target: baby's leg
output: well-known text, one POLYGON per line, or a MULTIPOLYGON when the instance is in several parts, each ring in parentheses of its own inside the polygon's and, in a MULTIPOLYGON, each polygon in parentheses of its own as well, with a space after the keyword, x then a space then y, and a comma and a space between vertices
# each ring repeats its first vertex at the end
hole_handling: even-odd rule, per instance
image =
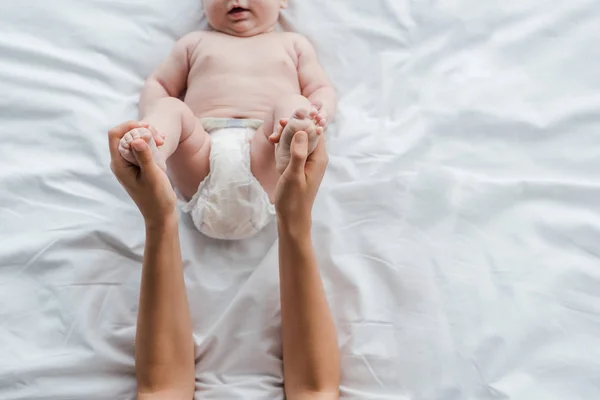
POLYGON ((253 173, 273 202, 276 185, 280 176, 289 161, 289 145, 294 133, 300 130, 305 130, 313 140, 316 147, 317 126, 319 122, 315 123, 315 118, 318 118, 318 112, 306 97, 299 95, 293 95, 281 100, 272 113, 266 114, 263 126, 256 131, 251 146, 251 168, 253 173), (274 133, 280 133, 281 138, 276 157, 275 146, 268 138, 274 133), (279 127, 279 119, 291 119, 283 133, 279 127))
MULTIPOLYGON (((175 152, 181 143, 187 140, 195 131, 201 125, 188 106, 180 100, 172 97, 168 97, 157 101, 150 109, 149 113, 143 117, 143 121, 147 123, 161 134, 165 136, 165 142, 159 149, 165 160, 168 160, 175 152)), ((202 128, 201 133, 205 133, 197 139, 204 139, 206 134, 202 128)))
POLYGON ((273 108, 273 112, 267 113, 264 122, 264 133, 267 138, 272 134, 277 132, 279 120, 285 118, 289 118, 298 110, 305 110, 308 112, 314 107, 307 98, 301 95, 292 95, 281 99, 277 105, 273 108))
MULTIPOLYGON (((209 171, 210 140, 201 123, 185 103, 178 99, 169 97, 157 101, 143 119, 152 128, 165 137, 163 145, 157 149, 155 158, 158 164, 164 166, 165 161, 169 168, 169 174, 174 184, 185 198, 191 198, 202 181, 207 175, 209 171)), ((125 153, 121 151, 122 155, 130 162, 125 153)))
POLYGON ((274 195, 276 186, 280 176, 275 167, 275 145, 267 138, 276 131, 279 119, 284 118, 289 118, 296 109, 300 108, 304 108, 308 110, 311 106, 310 102, 303 96, 297 95, 283 99, 273 110, 265 115, 264 124, 256 132, 251 143, 251 171, 260 183, 272 202, 274 201, 274 195))

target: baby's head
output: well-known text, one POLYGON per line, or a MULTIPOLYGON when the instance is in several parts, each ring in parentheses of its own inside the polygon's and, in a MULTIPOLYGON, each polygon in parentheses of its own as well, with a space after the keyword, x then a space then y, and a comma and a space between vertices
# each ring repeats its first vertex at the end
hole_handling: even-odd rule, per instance
POLYGON ((216 30, 231 35, 243 37, 248 37, 273 30, 277 23, 280 11, 287 7, 288 0, 203 0, 204 8, 209 24, 216 30))

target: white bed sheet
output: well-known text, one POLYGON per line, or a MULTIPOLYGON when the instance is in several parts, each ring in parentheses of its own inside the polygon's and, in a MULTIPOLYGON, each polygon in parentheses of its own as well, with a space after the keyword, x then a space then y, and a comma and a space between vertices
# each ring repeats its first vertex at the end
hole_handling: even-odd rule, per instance
MULTIPOLYGON (((343 374, 341 393, 346 399, 444 399, 590 400, 600 398, 600 73, 600 8, 594 0, 553 1, 397 0, 293 0, 283 25, 307 34, 317 46, 322 61, 340 92, 340 111, 329 142, 331 164, 315 210, 315 242, 339 332, 343 374)), ((143 240, 142 220, 109 171, 105 132, 110 125, 136 116, 136 101, 145 77, 169 50, 175 38, 204 25, 198 0, 24 0, 0 3, 0 399, 128 399, 134 396, 133 346, 143 240)), ((282 384, 275 235, 273 226, 250 241, 225 243, 202 238, 185 218, 181 229, 186 279, 193 314, 197 358, 197 399, 282 399, 282 384)))

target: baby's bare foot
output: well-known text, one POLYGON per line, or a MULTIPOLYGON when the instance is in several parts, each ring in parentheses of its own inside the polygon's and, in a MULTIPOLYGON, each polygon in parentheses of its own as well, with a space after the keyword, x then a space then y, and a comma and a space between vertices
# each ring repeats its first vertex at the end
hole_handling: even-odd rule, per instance
POLYGON ((298 109, 286 123, 277 134, 280 138, 276 150, 276 168, 279 174, 284 172, 288 165, 290 160, 290 147, 294 134, 301 131, 307 132, 309 141, 308 146, 309 154, 313 152, 317 146, 320 137, 326 124, 326 120, 316 109, 310 112, 304 109, 298 109))
POLYGON ((123 158, 132 164, 139 165, 135 157, 131 144, 135 139, 141 139, 147 142, 152 152, 154 160, 161 169, 166 170, 166 166, 164 158, 160 152, 155 141, 153 133, 149 129, 143 128, 135 128, 124 135, 119 144, 119 152, 123 158))

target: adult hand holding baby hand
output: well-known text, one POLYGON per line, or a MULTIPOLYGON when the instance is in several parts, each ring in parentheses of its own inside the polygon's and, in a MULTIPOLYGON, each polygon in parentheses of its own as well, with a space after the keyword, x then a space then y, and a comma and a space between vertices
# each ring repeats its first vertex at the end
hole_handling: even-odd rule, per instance
POLYGON ((147 225, 154 225, 177 220, 176 203, 176 195, 166 174, 154 161, 150 147, 146 141, 140 138, 133 141, 131 145, 139 166, 135 166, 124 159, 119 152, 119 142, 126 133, 135 128, 148 128, 148 124, 136 121, 129 121, 113 128, 109 132, 109 144, 111 159, 111 169, 118 180, 136 204, 143 216, 147 225))
POLYGON ((291 145, 291 158, 288 166, 281 176, 276 188, 275 203, 279 228, 290 232, 304 235, 310 233, 312 216, 312 208, 328 163, 328 158, 324 140, 320 140, 314 152, 308 155, 308 135, 301 131, 294 135, 291 145))

